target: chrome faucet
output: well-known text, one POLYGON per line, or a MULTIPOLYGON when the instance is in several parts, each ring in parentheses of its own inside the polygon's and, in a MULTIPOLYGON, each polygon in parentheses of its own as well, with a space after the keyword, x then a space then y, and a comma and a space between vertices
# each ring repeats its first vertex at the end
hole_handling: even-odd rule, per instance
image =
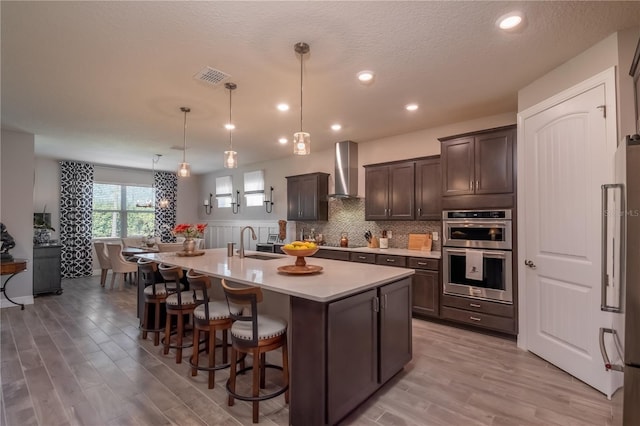
POLYGON ((240 258, 244 258, 245 257, 244 252, 244 237, 243 237, 245 229, 250 229, 251 231, 252 239, 255 240, 257 239, 254 229, 250 226, 246 226, 241 229, 240 234, 240 244, 238 252, 240 258))

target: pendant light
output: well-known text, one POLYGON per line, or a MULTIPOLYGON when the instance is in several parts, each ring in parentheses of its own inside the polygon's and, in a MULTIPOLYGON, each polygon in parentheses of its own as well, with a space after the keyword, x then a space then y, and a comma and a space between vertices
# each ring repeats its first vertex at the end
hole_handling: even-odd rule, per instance
POLYGON ((190 164, 186 162, 186 127, 187 113, 191 111, 189 107, 181 107, 180 109, 184 114, 184 121, 183 144, 183 161, 179 164, 179 168, 177 172, 177 177, 188 177, 191 175, 191 171, 190 164))
POLYGON ((309 44, 302 42, 298 42, 294 47, 295 52, 300 55, 300 131, 293 134, 293 153, 296 155, 310 155, 310 134, 303 131, 303 58, 305 54, 309 53, 310 49, 309 44))
POLYGON ((225 83, 225 88, 229 90, 229 123, 225 126, 229 131, 229 150, 224 151, 224 168, 238 168, 237 156, 237 152, 233 150, 232 141, 232 132, 235 127, 232 121, 232 91, 236 89, 237 85, 234 83, 225 83))
MULTIPOLYGON (((155 155, 152 161, 152 177, 153 181, 154 197, 156 198, 158 207, 163 209, 169 207, 169 200, 165 197, 160 198, 156 196, 158 189, 156 186, 156 177, 155 166, 160 160, 163 154, 155 154, 155 155)), ((164 195, 162 192, 160 195, 164 195)))

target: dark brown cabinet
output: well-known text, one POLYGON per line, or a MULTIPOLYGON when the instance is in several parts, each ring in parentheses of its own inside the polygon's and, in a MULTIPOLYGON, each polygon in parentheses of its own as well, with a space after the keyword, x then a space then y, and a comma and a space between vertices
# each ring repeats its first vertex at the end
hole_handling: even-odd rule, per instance
POLYGON ((35 245, 33 249, 33 294, 36 295, 55 292, 57 294, 61 294, 63 290, 61 286, 61 255, 62 245, 35 245))
POLYGON ((440 306, 440 295, 441 291, 439 275, 439 261, 435 259, 413 258, 408 259, 408 267, 415 269, 415 273, 412 278, 412 311, 414 314, 434 317, 439 317, 440 313, 439 304, 440 306))
POLYGON ((442 301, 441 314, 442 318, 492 330, 510 334, 517 334, 516 320, 515 315, 515 308, 513 304, 506 304, 493 302, 450 295, 442 295, 442 301))
POLYGON ((412 359, 411 308, 411 287, 408 279, 394 283, 379 288, 380 318, 380 340, 379 383, 383 384, 399 371, 412 359))
POLYGON ((337 260, 348 261, 350 260, 350 256, 349 252, 345 251, 336 250, 320 248, 312 257, 327 259, 337 260))
POLYGON ((415 220, 441 220, 441 168, 439 155, 434 157, 426 158, 415 162, 415 207, 416 209, 415 220))
POLYGON ((513 194, 515 189, 514 169, 515 149, 515 126, 507 126, 501 128, 445 138, 440 138, 441 144, 441 183, 443 208, 513 207, 514 200, 513 194), (461 197, 456 202, 449 197, 461 197), (507 196, 498 196, 498 194, 507 194, 507 196))
POLYGON ((415 219, 414 210, 414 179, 415 161, 403 162, 379 165, 371 165, 365 166, 365 220, 411 220, 415 219))
POLYGON ((290 176, 286 177, 287 181, 287 220, 308 221, 328 220, 328 174, 324 173, 313 173, 304 175, 290 176))

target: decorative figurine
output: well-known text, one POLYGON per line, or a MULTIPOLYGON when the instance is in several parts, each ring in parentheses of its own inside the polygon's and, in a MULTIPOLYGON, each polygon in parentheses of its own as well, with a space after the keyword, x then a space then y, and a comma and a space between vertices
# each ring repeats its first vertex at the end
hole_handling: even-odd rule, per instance
POLYGON ((13 237, 8 233, 4 224, 0 222, 1 238, 1 243, 2 241, 0 252, 2 262, 3 261, 13 261, 13 256, 7 252, 15 246, 15 241, 13 237))

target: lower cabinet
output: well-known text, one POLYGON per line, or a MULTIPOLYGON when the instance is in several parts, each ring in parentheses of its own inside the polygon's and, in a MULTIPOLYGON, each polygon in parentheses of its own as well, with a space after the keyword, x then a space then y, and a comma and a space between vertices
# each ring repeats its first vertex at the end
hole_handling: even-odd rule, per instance
POLYGON ((350 261, 350 253, 346 251, 335 250, 329 249, 324 249, 320 248, 312 257, 327 259, 335 260, 350 261))
POLYGON ((435 259, 413 258, 409 258, 408 263, 408 267, 412 268, 416 271, 412 278, 412 313, 423 316, 440 317, 440 312, 439 306, 441 290, 439 268, 439 260, 435 259))
POLYGON ((292 324, 292 340, 304 346, 307 357, 296 357, 296 347, 291 347, 291 398, 296 401, 290 414, 290 424, 336 424, 368 398, 408 363, 412 356, 411 301, 411 279, 407 278, 359 293, 334 302, 323 303, 297 298, 291 298, 292 317, 296 317, 301 327, 292 324))
POLYGON ((62 245, 45 245, 39 246, 35 245, 33 249, 34 250, 33 261, 33 294, 36 295, 55 292, 57 294, 61 294, 63 290, 61 286, 61 255, 62 245))
POLYGON ((441 318, 450 320, 509 334, 517 334, 515 312, 515 308, 513 304, 506 304, 449 295, 442 295, 441 318))

